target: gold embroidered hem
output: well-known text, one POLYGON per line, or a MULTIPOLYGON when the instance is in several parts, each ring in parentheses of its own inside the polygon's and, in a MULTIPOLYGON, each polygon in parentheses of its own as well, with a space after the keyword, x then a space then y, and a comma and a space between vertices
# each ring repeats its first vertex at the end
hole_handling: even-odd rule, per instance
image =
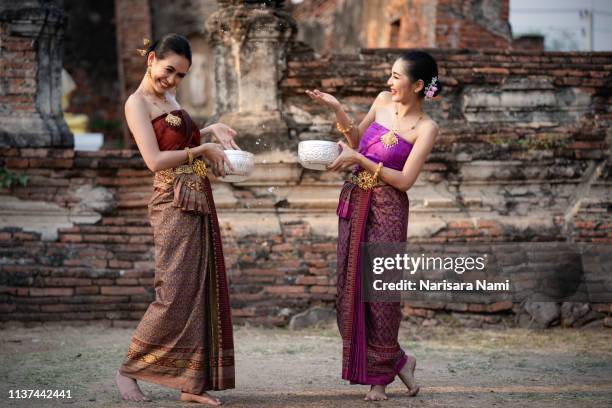
POLYGON ((150 345, 139 339, 134 337, 127 352, 126 361, 119 371, 124 375, 138 380, 142 380, 196 394, 209 390, 218 390, 233 388, 234 378, 234 359, 233 350, 223 350, 223 356, 214 356, 202 347, 177 347, 173 348, 160 345, 150 345), (215 379, 212 384, 210 380, 213 369, 215 379))

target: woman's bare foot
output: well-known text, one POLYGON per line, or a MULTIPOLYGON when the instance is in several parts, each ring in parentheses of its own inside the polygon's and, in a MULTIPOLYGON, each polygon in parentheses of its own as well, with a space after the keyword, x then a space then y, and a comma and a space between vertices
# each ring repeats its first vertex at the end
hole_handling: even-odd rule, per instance
POLYGON ((181 401, 188 402, 195 402, 208 405, 214 406, 218 406, 222 404, 220 400, 210 395, 205 392, 199 395, 182 392, 180 398, 181 401))
POLYGON ((406 363, 398 374, 398 376, 408 389, 408 396, 416 396, 421 388, 418 386, 414 377, 414 373, 416 366, 416 357, 409 355, 407 355, 407 361, 406 363))
POLYGON ((136 401, 152 401, 144 395, 140 389, 137 383, 134 379, 127 377, 121 374, 117 371, 115 379, 121 396, 123 400, 136 401))
POLYGON ((381 385, 373 385, 370 390, 366 395, 364 399, 364 400, 369 401, 380 401, 387 400, 388 398, 385 392, 386 388, 385 386, 381 385))

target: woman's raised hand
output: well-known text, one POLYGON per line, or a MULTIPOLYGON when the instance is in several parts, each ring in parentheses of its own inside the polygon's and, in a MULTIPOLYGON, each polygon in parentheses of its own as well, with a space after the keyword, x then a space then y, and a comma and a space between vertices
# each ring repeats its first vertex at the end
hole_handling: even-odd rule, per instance
POLYGON ((311 99, 320 104, 334 110, 340 108, 340 103, 335 97, 330 94, 321 92, 317 89, 313 90, 314 91, 306 90, 305 92, 311 99))
POLYGON ((200 130, 201 134, 208 133, 212 133, 215 138, 221 145, 224 149, 231 150, 241 150, 233 138, 237 135, 237 132, 227 125, 220 123, 216 123, 200 130))

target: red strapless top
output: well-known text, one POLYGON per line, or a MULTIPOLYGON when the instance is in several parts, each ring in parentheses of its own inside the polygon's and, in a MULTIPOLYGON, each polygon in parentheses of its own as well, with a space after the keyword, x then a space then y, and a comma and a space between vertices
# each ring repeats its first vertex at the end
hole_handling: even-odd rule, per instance
POLYGON ((174 115, 179 116, 182 120, 180 126, 172 126, 164 120, 166 116, 165 113, 153 119, 152 120, 152 125, 156 136, 160 151, 175 150, 181 150, 187 147, 195 147, 200 145, 200 132, 198 127, 186 111, 182 109, 170 111, 174 115))

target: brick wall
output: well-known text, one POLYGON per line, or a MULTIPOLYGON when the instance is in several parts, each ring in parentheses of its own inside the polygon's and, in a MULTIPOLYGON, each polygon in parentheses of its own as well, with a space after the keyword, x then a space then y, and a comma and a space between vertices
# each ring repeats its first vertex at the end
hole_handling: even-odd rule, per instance
POLYGON ((1 2, 0 7, 0 92, 0 146, 73 147, 73 137, 64 121, 61 106, 61 58, 64 30, 66 23, 65 13, 53 2, 45 2, 34 8, 31 3, 17 2, 1 2))
MULTIPOLYGON (((94 225, 77 224, 59 229, 57 239, 48 242, 38 233, 24 231, 19 227, 0 229, 0 292, 2 320, 39 321, 64 320, 108 320, 119 324, 125 320, 139 319, 153 297, 152 287, 154 272, 152 231, 146 215, 146 203, 152 191, 152 177, 136 151, 76 152, 69 150, 26 149, 4 149, 1 153, 3 163, 13 171, 28 174, 30 179, 27 187, 14 187, 10 193, 24 201, 42 201, 72 210, 80 204, 73 194, 79 186, 92 185, 105 188, 112 192, 117 204, 94 225)), ((292 221, 284 222, 278 235, 235 237, 222 216, 228 213, 219 202, 225 254, 230 278, 235 321, 268 324, 286 324, 288 316, 313 304, 334 299, 333 269, 335 265, 335 244, 325 237, 312 236, 304 223, 292 221)))
POLYGON ((506 49, 510 47, 511 37, 509 22, 509 1, 492 1, 438 0, 436 9, 435 26, 435 46, 439 48, 485 48, 506 49))
POLYGON ((509 20, 509 1, 439 0, 415 0, 409 1, 393 0, 342 1, 338 0, 317 0, 289 6, 291 13, 299 26, 298 39, 308 44, 316 51, 322 54, 347 53, 358 52, 360 48, 414 48, 419 47, 434 48, 470 48, 509 49, 512 41, 509 20))
POLYGON ((0 28, 0 35, 3 40, 0 44, 1 50, 0 54, 2 59, 2 64, 0 64, 0 80, 2 92, 0 94, 0 103, 6 107, 19 112, 34 112, 35 107, 36 89, 35 83, 36 79, 36 65, 37 67, 36 54, 32 39, 15 36, 9 34, 7 26, 3 25, 0 28))
MULTIPOLYGON (((536 241, 560 249, 612 243, 609 146, 611 53, 571 53, 432 51, 440 63, 444 97, 426 107, 443 129, 428 163, 409 195, 411 201, 409 235, 412 245, 439 244, 447 248, 468 243, 503 243, 520 246, 536 241)), ((0 212, 5 226, 0 231, 0 301, 3 320, 104 320, 118 324, 139 318, 152 298, 153 248, 145 207, 151 191, 151 176, 136 151, 77 152, 61 149, 10 148, 0 151, 1 165, 17 173, 23 172, 31 176, 28 185, 1 191, 0 212), (8 218, 16 220, 25 213, 27 217, 9 227, 8 218)), ((254 183, 235 186, 215 182, 213 188, 219 211, 236 321, 283 326, 291 316, 313 305, 332 306, 335 293, 335 203, 342 175, 301 170, 295 159, 274 160, 261 156, 254 183), (296 176, 275 179, 281 169, 296 176)), ((333 56, 318 60, 308 53, 290 55, 287 74, 281 85, 284 111, 293 143, 310 138, 337 139, 331 114, 310 103, 302 90, 314 87, 336 94, 356 119, 364 115, 376 94, 385 87, 386 77, 396 52, 386 50, 369 50, 357 55, 333 56)), ((406 303, 405 312, 415 321, 428 325, 442 312, 477 324, 499 324, 519 313, 518 305, 432 304, 406 303)), ((610 253, 587 252, 581 263, 599 279, 597 287, 609 293, 610 253)), ((600 321, 612 312, 609 302, 594 302, 591 318, 600 321)))

